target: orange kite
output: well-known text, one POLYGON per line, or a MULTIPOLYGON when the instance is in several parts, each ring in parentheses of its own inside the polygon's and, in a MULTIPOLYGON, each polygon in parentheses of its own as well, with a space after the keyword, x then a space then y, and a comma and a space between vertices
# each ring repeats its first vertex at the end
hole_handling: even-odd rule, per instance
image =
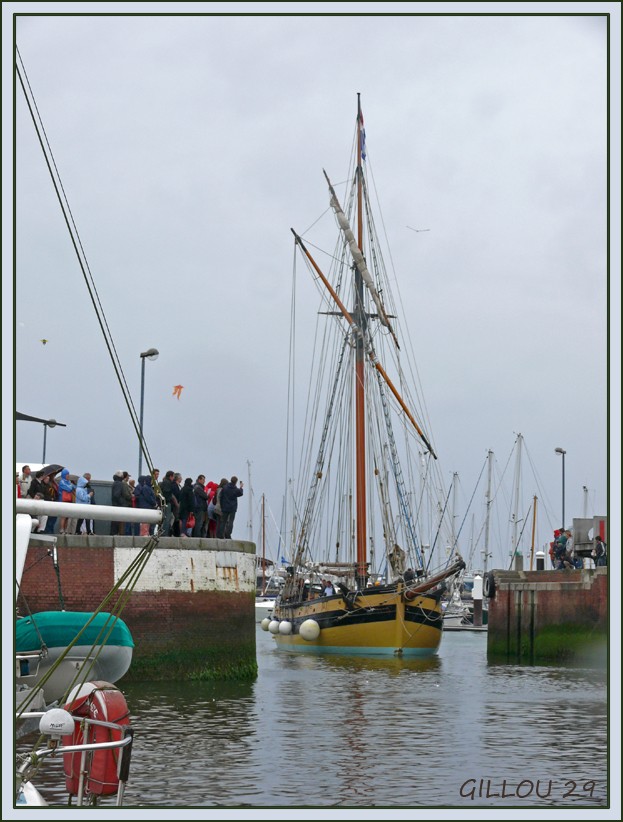
POLYGON ((181 391, 183 390, 184 386, 180 385, 176 385, 173 389, 173 396, 177 396, 178 400, 181 398, 181 391))

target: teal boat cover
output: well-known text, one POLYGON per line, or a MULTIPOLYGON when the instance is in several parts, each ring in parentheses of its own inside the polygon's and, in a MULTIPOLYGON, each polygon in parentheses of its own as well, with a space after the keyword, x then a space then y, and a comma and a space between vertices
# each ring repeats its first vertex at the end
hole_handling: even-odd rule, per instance
MULTIPOLYGON (((93 615, 93 612, 49 611, 36 614, 16 620, 16 653, 40 651, 43 642, 48 648, 65 647, 71 643, 93 615)), ((126 624, 119 618, 115 619, 110 613, 101 612, 96 615, 77 641, 76 645, 84 646, 101 645, 134 647, 132 636, 126 624)))

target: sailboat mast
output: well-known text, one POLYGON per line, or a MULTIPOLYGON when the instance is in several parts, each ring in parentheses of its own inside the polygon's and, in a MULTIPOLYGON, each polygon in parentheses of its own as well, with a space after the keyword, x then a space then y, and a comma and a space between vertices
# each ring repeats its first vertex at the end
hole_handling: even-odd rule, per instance
POLYGON ((532 535, 531 543, 530 564, 530 571, 534 570, 533 569, 534 550, 535 544, 536 521, 537 509, 537 496, 535 495, 533 499, 533 512, 532 535))
MULTIPOLYGON (((363 301, 363 280, 357 267, 353 265, 355 276, 355 322, 364 333, 356 336, 355 367, 355 419, 356 441, 356 540, 357 562, 356 576, 358 587, 365 587, 367 580, 366 570, 367 538, 366 520, 367 516, 366 496, 365 421, 365 374, 364 369, 365 349, 364 338, 367 322, 363 301)), ((358 245, 363 251, 362 163, 362 116, 360 102, 360 96, 358 92, 357 131, 357 165, 356 169, 357 185, 357 229, 358 245)))
POLYGON ((513 527, 511 553, 513 564, 515 561, 515 557, 518 551, 518 536, 517 538, 518 522, 519 501, 520 493, 521 467, 521 456, 523 436, 518 433, 517 440, 517 450, 515 470, 514 508, 512 517, 513 521, 513 527))
POLYGON ((486 519, 485 526, 484 549, 484 554, 483 573, 487 572, 489 554, 490 526, 490 520, 492 497, 491 499, 493 459, 493 451, 489 450, 487 455, 488 463, 488 476, 486 498, 486 519))
POLYGON ((248 524, 247 522, 248 532, 249 536, 248 537, 249 541, 253 542, 253 523, 252 496, 251 473, 251 462, 247 459, 248 485, 248 524))
POLYGON ((265 496, 266 495, 262 494, 262 594, 265 594, 266 588, 266 566, 265 543, 265 496))

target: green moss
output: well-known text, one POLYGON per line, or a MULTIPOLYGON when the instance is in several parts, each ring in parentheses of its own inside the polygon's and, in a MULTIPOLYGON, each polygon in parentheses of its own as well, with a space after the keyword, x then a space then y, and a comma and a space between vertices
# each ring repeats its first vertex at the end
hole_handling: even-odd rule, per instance
POLYGON ((251 680, 256 678, 258 673, 258 668, 256 660, 252 662, 240 662, 237 664, 228 664, 217 669, 206 666, 202 669, 189 675, 188 679, 198 681, 231 680, 251 680))
POLYGON ((585 625, 571 624, 567 623, 562 625, 551 625, 544 628, 535 636, 534 658, 553 659, 559 661, 589 660, 605 658, 607 647, 607 638, 605 632, 587 628, 585 625))
POLYGON ((487 653, 489 661, 500 661, 529 663, 535 661, 574 662, 582 662, 598 666, 604 665, 607 657, 607 637, 605 631, 589 628, 585 625, 565 623, 557 625, 550 625, 541 629, 534 637, 534 645, 532 649, 529 635, 522 634, 517 648, 517 636, 513 633, 510 638, 510 645, 507 645, 506 637, 489 637, 487 653))
POLYGON ((145 656, 135 654, 129 671, 124 678, 125 681, 165 681, 249 680, 257 678, 257 667, 255 643, 238 644, 233 648, 229 644, 200 648, 168 649, 145 656))

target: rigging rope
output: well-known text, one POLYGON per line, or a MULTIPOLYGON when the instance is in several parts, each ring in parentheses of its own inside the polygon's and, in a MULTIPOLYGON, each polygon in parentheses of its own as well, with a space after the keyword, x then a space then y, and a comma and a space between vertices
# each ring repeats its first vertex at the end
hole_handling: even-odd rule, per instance
POLYGON ((151 475, 153 476, 153 463, 141 431, 140 423, 110 330, 73 215, 47 135, 18 47, 16 46, 17 57, 16 68, 18 77, 37 135, 44 157, 76 255, 92 303, 122 392, 151 475))

